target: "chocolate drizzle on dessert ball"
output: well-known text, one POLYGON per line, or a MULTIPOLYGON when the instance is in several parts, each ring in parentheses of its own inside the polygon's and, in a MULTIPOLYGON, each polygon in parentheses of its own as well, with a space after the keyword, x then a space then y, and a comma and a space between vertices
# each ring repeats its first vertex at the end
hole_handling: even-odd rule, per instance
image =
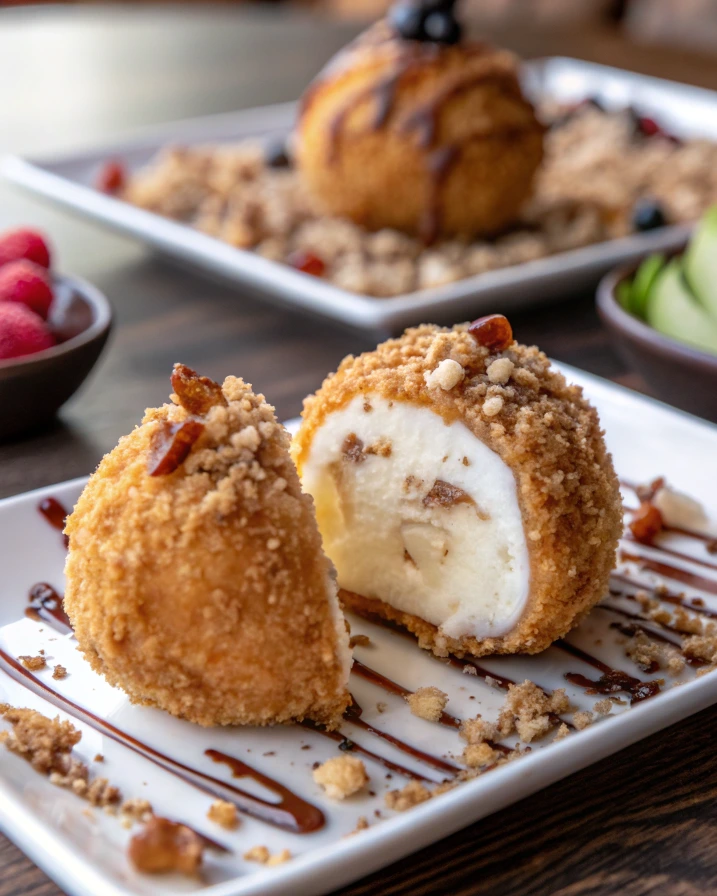
POLYGON ((391 228, 418 235, 426 245, 450 235, 465 237, 498 233, 513 221, 530 193, 533 177, 542 158, 544 129, 521 90, 516 57, 507 51, 476 41, 461 40, 451 3, 426 3, 396 5, 387 19, 376 24, 333 58, 304 94, 299 118, 297 160, 302 179, 316 206, 327 214, 348 218, 372 231, 391 228))

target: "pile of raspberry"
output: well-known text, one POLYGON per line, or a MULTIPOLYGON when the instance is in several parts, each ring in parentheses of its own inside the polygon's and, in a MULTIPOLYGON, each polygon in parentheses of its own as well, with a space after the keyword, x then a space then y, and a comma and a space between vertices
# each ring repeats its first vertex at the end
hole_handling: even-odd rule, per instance
POLYGON ((0 361, 30 355, 54 346, 57 342, 47 322, 54 296, 50 268, 51 258, 47 242, 41 234, 29 229, 16 229, 0 235, 0 361))

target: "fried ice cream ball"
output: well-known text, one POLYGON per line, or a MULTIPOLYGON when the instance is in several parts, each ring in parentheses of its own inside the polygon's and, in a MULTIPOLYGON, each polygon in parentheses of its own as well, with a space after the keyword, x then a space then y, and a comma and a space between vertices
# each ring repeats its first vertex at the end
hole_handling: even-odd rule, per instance
POLYGON ((311 498, 301 493, 298 477, 288 454, 288 436, 267 403, 239 378, 228 377, 221 386, 177 364, 172 377, 172 403, 146 412, 144 420, 105 457, 87 484, 66 526, 69 542, 65 604, 81 650, 93 668, 137 703, 154 706, 201 725, 272 724, 305 718, 335 727, 350 699, 346 688, 350 664, 348 641, 330 565, 322 551, 311 498))
POLYGON ((450 234, 468 237, 495 233, 513 222, 531 190, 533 178, 543 156, 543 128, 521 90, 516 56, 483 43, 466 41, 453 46, 403 40, 383 21, 337 55, 304 94, 298 125, 298 163, 304 180, 319 207, 326 213, 349 218, 371 230, 394 228, 422 237, 426 243, 450 234))
POLYGON ((495 316, 449 329, 424 324, 360 357, 347 357, 316 394, 305 401, 302 426, 291 447, 305 488, 314 498, 325 549, 337 567, 341 599, 351 610, 397 622, 416 634, 421 645, 439 654, 537 653, 562 636, 606 593, 623 522, 618 483, 595 411, 576 386, 570 386, 539 349, 516 343, 506 318, 495 316))

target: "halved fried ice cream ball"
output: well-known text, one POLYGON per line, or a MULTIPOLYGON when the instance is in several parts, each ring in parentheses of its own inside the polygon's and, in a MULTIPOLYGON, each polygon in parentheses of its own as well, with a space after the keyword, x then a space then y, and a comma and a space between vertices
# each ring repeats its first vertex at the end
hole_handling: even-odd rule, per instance
POLYGON ((347 357, 316 394, 305 401, 302 426, 291 447, 305 490, 314 497, 324 548, 336 566, 343 604, 360 613, 398 622, 417 635, 421 645, 441 654, 537 653, 562 636, 606 593, 623 521, 618 483, 595 411, 576 386, 570 386, 541 351, 515 343, 507 320, 498 315, 447 330, 425 324, 358 357, 347 357))
POLYGON ((94 669, 127 692, 133 702, 154 706, 201 725, 272 724, 307 718, 334 727, 350 700, 347 689, 351 653, 329 561, 322 551, 311 498, 303 493, 288 451, 288 435, 275 418, 274 410, 241 379, 229 376, 221 386, 177 364, 172 377, 172 403, 146 412, 144 420, 105 457, 89 481, 66 525, 69 542, 65 604, 81 649, 94 669))

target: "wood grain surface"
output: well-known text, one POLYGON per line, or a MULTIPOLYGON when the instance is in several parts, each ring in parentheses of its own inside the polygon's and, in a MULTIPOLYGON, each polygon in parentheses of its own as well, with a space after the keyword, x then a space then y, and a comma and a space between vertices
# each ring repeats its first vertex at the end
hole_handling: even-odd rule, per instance
MULTIPOLYGON (((0 11, 0 150, 44 154, 110 140, 122 132, 147 124, 295 98, 312 73, 357 30, 275 7, 250 8, 198 7, 47 7, 0 11)), ((266 394, 282 418, 298 414, 302 400, 345 355, 373 347, 372 337, 282 310, 168 264, 132 241, 110 234, 0 185, 0 229, 22 222, 45 228, 52 236, 62 268, 92 280, 111 298, 117 324, 109 348, 87 386, 72 400, 52 429, 0 447, 0 497, 87 473, 149 407, 165 400, 172 362, 182 361, 215 378, 238 372, 266 394)), ((680 896, 717 892, 717 827, 713 807, 717 786, 711 733, 717 710, 710 710, 631 748, 343 890, 343 894, 478 894, 583 896, 665 894, 680 896)), ((571 55, 717 88, 717 59, 628 44, 609 31, 517 32, 493 36, 527 56, 571 55)), ((592 294, 576 295, 553 307, 510 315, 518 339, 538 344, 554 357, 635 388, 643 384, 623 366, 596 318, 592 294)), ((61 891, 0 834, 0 896, 61 896, 61 891)))

